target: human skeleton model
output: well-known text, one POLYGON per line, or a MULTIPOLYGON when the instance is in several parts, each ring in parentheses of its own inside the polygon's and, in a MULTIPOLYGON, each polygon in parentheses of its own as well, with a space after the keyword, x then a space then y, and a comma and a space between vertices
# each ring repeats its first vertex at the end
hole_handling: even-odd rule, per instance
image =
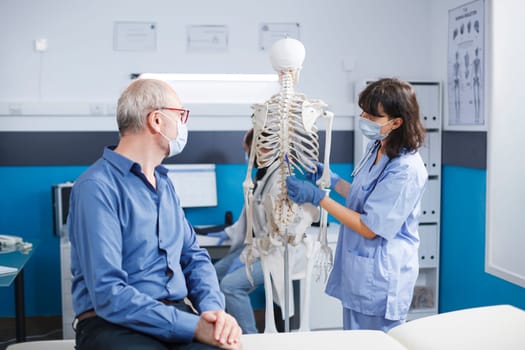
POLYGON ((297 81, 305 54, 304 45, 295 39, 286 38, 278 41, 273 45, 270 54, 273 67, 278 72, 281 91, 263 104, 254 106, 253 126, 254 132, 246 178, 243 184, 247 222, 246 245, 242 257, 246 264, 246 273, 251 281, 251 265, 259 256, 263 272, 266 299, 265 332, 276 332, 273 310, 273 296, 275 296, 285 315, 293 313, 293 300, 287 295, 292 285, 287 271, 288 265, 300 267, 300 272, 292 271, 293 279, 304 279, 305 291, 301 307, 301 330, 309 330, 309 312, 310 286, 314 263, 319 276, 326 278, 332 266, 332 253, 327 243, 327 213, 322 211, 319 235, 316 242, 305 236, 305 229, 318 219, 318 210, 309 204, 299 205, 289 199, 286 188, 286 177, 292 175, 293 171, 316 173, 319 153, 319 146, 316 121, 321 117, 327 120, 323 175, 316 183, 322 190, 330 187, 329 161, 333 113, 326 110, 327 105, 323 101, 307 99, 304 95, 294 92, 294 86, 297 81), (278 166, 277 173, 272 179, 277 182, 276 190, 265 195, 264 204, 267 223, 265 231, 253 230, 253 192, 254 184, 251 179, 252 167, 256 156, 258 168, 278 166), (303 245, 305 257, 295 254, 289 255, 288 244, 294 246, 303 245))

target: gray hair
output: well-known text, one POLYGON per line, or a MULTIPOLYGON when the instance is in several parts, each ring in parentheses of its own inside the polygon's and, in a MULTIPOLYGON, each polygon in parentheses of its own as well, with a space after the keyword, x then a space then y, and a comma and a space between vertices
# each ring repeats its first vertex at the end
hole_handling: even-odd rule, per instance
POLYGON ((166 106, 169 101, 170 86, 163 81, 152 79, 138 79, 131 83, 122 94, 118 100, 117 113, 117 122, 120 136, 127 132, 135 133, 140 131, 145 127, 148 114, 155 110, 166 106))

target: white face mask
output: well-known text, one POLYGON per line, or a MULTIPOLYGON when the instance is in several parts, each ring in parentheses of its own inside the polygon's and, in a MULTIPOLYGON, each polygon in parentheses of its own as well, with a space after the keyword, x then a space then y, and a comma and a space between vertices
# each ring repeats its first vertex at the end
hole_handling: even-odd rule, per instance
POLYGON ((359 125, 360 129, 364 136, 372 140, 382 140, 387 137, 389 133, 381 134, 381 127, 386 125, 393 121, 393 119, 383 124, 379 124, 363 117, 360 117, 359 121, 359 125))
MULTIPOLYGON (((177 130, 178 130, 176 138, 171 141, 164 133, 160 132, 160 133, 169 143, 169 153, 167 157, 171 157, 181 153, 185 146, 187 142, 188 134, 188 130, 185 123, 184 125, 180 120, 177 123, 177 130)), ((159 111, 160 114, 164 116, 173 123, 174 123, 172 119, 167 116, 163 113, 159 111)))

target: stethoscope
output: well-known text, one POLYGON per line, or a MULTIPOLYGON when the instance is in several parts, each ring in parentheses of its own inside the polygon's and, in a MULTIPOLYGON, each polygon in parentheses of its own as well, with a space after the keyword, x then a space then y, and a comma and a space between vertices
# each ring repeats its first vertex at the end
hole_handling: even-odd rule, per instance
POLYGON ((362 169, 369 159, 375 152, 380 145, 380 141, 375 141, 374 146, 370 147, 366 154, 363 156, 351 174, 352 177, 355 177, 362 169))

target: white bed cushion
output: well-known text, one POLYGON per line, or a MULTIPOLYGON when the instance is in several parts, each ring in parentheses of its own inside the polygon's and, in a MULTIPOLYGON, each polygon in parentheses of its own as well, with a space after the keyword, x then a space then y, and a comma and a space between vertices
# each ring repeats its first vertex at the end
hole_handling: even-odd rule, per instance
POLYGON ((410 321, 391 329, 388 334, 410 349, 423 349, 427 350, 442 349, 474 349, 478 350, 487 349, 507 350, 516 349, 525 350, 525 311, 509 305, 492 306, 473 308, 439 314, 410 321))
POLYGON ((364 330, 356 330, 348 331, 339 330, 335 331, 319 331, 301 332, 255 334, 243 335, 242 340, 244 350, 321 350, 326 349, 334 350, 363 349, 370 350, 374 349, 389 350, 407 350, 402 345, 382 331, 364 330))

